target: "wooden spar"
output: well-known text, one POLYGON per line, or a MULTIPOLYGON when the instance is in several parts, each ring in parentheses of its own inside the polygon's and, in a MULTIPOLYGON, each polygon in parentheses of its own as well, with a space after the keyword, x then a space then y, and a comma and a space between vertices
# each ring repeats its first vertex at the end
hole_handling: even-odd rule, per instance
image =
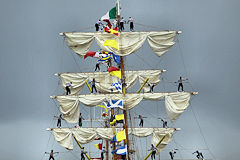
MULTIPOLYGON (((159 146, 162 141, 163 141, 166 136, 165 134, 160 140, 156 146, 157 148, 159 146)), ((152 153, 152 151, 150 151, 150 153, 143 159, 146 160, 147 160, 152 153)))
MULTIPOLYGON (((115 109, 111 108, 111 117, 115 116, 114 115, 114 110, 115 109)), ((117 149, 116 148, 115 142, 112 143, 113 150, 117 149)), ((115 133, 115 128, 113 124, 112 128, 113 132, 113 136, 115 133)), ((113 154, 113 160, 116 160, 116 156, 117 155, 113 154)))
POLYGON ((90 86, 87 81, 87 79, 85 82, 87 86, 91 93, 92 93, 92 90, 90 86))
POLYGON ((147 78, 143 84, 141 86, 137 93, 140 93, 145 84, 148 82, 149 78, 147 78))
MULTIPOLYGON (((127 110, 127 106, 123 104, 124 110, 123 109, 124 119, 124 123, 123 127, 125 130, 126 139, 124 143, 127 144, 127 159, 130 160, 129 153, 129 147, 130 145, 128 137, 128 125, 127 110)), ((123 56, 120 56, 120 60, 121 74, 122 90, 123 95, 125 95, 126 91, 125 77, 124 70, 124 63, 123 56)), ((116 6, 117 10, 117 17, 118 27, 118 31, 121 32, 120 29, 120 4, 119 0, 117 0, 116 6)), ((120 32, 119 39, 119 44, 121 44, 121 34, 120 32)), ((121 49, 119 46, 120 51, 121 53, 121 49)))
MULTIPOLYGON (((106 144, 106 160, 110 159, 109 158, 109 147, 108 140, 105 140, 106 144)), ((108 128, 108 124, 106 120, 105 123, 105 127, 108 128)))
MULTIPOLYGON (((80 148, 83 149, 83 148, 80 143, 79 143, 74 135, 73 136, 73 137, 77 143, 80 148)), ((91 159, 88 155, 87 153, 84 153, 88 160, 92 160, 91 159)))

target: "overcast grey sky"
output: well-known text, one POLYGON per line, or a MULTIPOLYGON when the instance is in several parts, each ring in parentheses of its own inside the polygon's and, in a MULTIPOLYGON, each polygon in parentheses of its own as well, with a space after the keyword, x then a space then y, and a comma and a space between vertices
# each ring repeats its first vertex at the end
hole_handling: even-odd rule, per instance
MULTIPOLYGON (((136 30, 141 31, 166 29, 184 31, 178 38, 179 42, 161 58, 157 58, 149 48, 144 49, 137 53, 138 57, 133 55, 128 57, 127 66, 140 69, 168 69, 164 76, 165 80, 173 82, 181 75, 188 78, 191 85, 186 84, 186 90, 191 91, 193 87, 200 94, 192 99, 191 105, 173 126, 182 128, 182 132, 175 133, 174 140, 168 148, 177 147, 181 144, 183 148, 209 148, 218 160, 237 160, 239 153, 238 149, 240 142, 239 138, 240 134, 240 115, 238 93, 240 89, 238 81, 240 77, 239 65, 240 57, 240 45, 239 40, 240 30, 239 12, 240 1, 235 0, 122 0, 122 15, 126 18, 130 16, 134 18, 135 23, 159 27, 153 28, 136 25, 136 30), (143 65, 138 56, 142 56, 149 63, 143 65), (207 143, 204 142, 204 137, 207 143)), ((85 31, 94 31, 94 28, 88 29, 84 28, 94 27, 95 22, 115 4, 114 0, 20 0, 2 0, 0 7, 0 41, 0 68, 1 80, 0 87, 1 91, 0 132, 0 159, 9 160, 17 159, 22 160, 30 159, 39 160, 49 158, 43 153, 52 149, 65 153, 58 154, 57 159, 80 159, 68 152, 53 141, 51 134, 44 129, 48 127, 55 127, 56 123, 52 116, 59 114, 58 109, 49 97, 50 95, 63 92, 59 86, 56 92, 58 78, 53 74, 63 72, 93 71, 95 60, 85 61, 72 53, 66 46, 62 37, 58 36, 58 32, 85 31)), ((177 87, 169 83, 161 83, 156 90, 161 91, 162 87, 167 91, 175 91, 177 87)), ((208 159, 213 158, 209 151, 203 150, 208 159)), ((182 156, 189 156, 191 151, 183 151, 182 156)), ((167 150, 161 156, 167 158, 167 150)), ((68 125, 64 123, 65 128, 68 125)))

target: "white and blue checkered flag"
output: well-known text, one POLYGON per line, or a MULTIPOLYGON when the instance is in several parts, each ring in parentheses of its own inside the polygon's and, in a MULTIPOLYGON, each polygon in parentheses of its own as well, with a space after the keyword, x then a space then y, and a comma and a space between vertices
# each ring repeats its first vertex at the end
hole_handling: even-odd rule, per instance
POLYGON ((122 92, 122 83, 118 82, 114 82, 116 83, 112 83, 111 87, 110 85, 110 90, 116 89, 116 90, 120 91, 121 94, 122 92))

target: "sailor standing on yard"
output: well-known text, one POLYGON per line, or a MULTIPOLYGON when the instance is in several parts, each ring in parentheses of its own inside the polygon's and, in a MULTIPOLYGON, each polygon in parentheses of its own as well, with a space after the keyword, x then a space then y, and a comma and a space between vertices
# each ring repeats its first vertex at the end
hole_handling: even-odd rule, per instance
POLYGON ((45 154, 49 154, 49 160, 53 159, 54 160, 53 154, 54 155, 56 153, 60 153, 58 152, 53 152, 53 150, 51 150, 50 154, 49 152, 45 152, 45 154))
POLYGON ((142 115, 139 115, 140 122, 139 125, 141 127, 143 127, 143 119, 142 115))
POLYGON ((134 31, 133 18, 131 17, 129 17, 129 19, 127 23, 131 22, 130 23, 130 31, 134 31))
POLYGON ((66 85, 65 90, 66 88, 66 95, 71 94, 71 90, 70 89, 72 86, 72 82, 68 83, 67 81, 66 85))
POLYGON ((181 76, 180 75, 180 79, 178 81, 178 91, 180 91, 180 86, 183 92, 184 91, 183 86, 183 81, 185 81, 189 79, 183 80, 181 76))
POLYGON ((91 87, 92 91, 91 93, 93 93, 93 89, 95 89, 96 94, 97 92, 97 90, 95 85, 96 83, 95 79, 94 77, 91 83, 92 83, 92 89, 91 87))
POLYGON ((167 128, 167 121, 164 119, 160 118, 163 124, 163 128, 167 128))
POLYGON ((199 159, 203 159, 204 158, 202 154, 202 153, 197 150, 198 151, 193 152, 192 154, 193 154, 197 153, 196 157, 199 159))
POLYGON ((106 151, 104 146, 101 151, 101 160, 104 160, 104 154, 106 151))
POLYGON ((81 160, 85 160, 85 158, 84 154, 88 152, 85 152, 84 150, 84 146, 81 150, 81 160))
POLYGON ((176 151, 173 150, 169 152, 169 154, 171 158, 171 160, 175 159, 174 158, 174 154, 176 154, 176 151))
POLYGON ((97 68, 100 72, 100 63, 99 60, 96 64, 95 71, 97 71, 97 68))
POLYGON ((156 158, 155 157, 156 151, 159 150, 155 147, 153 146, 155 145, 151 144, 151 147, 150 151, 152 151, 151 158, 152 160, 156 158))
POLYGON ((79 127, 82 127, 82 120, 85 118, 83 118, 81 113, 80 112, 79 119, 79 123, 78 121, 79 127))
POLYGON ((148 81, 148 85, 150 88, 150 93, 153 93, 153 89, 155 86, 155 84, 153 83, 149 83, 148 81))
POLYGON ((120 31, 123 31, 124 29, 124 25, 125 19, 124 21, 123 16, 120 21, 120 31))
POLYGON ((57 125, 58 128, 62 127, 61 126, 61 120, 65 120, 62 118, 62 114, 60 114, 58 118, 57 125))
POLYGON ((98 32, 99 31, 99 27, 101 23, 102 25, 100 18, 95 24, 96 31, 98 32))

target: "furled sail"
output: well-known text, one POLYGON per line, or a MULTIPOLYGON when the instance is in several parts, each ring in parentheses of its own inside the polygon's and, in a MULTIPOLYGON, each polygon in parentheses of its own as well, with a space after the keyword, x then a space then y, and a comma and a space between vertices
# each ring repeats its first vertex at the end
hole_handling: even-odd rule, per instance
POLYGON ((74 123, 78 122, 78 117, 80 112, 79 108, 79 104, 80 102, 85 105, 91 107, 95 106, 104 102, 111 100, 116 100, 121 99, 123 100, 123 104, 127 106, 128 110, 133 108, 140 103, 143 99, 150 100, 158 100, 165 99, 165 106, 168 116, 172 122, 173 121, 176 120, 186 109, 189 105, 189 103, 190 97, 192 93, 186 92, 173 92, 171 93, 138 93, 140 94, 134 93, 128 93, 124 95, 122 94, 105 94, 83 95, 77 95, 59 96, 55 96, 51 98, 56 98, 59 104, 60 108, 60 110, 63 114, 66 121, 70 123, 74 123))
MULTIPOLYGON (((62 86, 65 91, 66 82, 67 83, 72 82, 71 94, 76 94, 80 92, 85 84, 85 81, 90 81, 90 83, 94 77, 97 83, 95 84, 98 91, 102 93, 109 93, 111 92, 116 93, 119 91, 115 90, 111 91, 110 88, 112 84, 112 83, 120 81, 119 80, 119 78, 115 76, 110 75, 108 72, 88 72, 84 73, 64 73, 58 74, 62 82, 62 86)), ((158 84, 160 81, 160 77, 161 73, 165 70, 140 70, 138 71, 125 71, 126 83, 126 88, 128 89, 131 87, 139 80, 140 85, 142 85, 146 80, 148 77, 150 83, 158 84)), ((144 92, 148 92, 150 90, 147 84, 143 87, 144 92)))
MULTIPOLYGON (((73 149, 73 145, 72 136, 74 135, 78 141, 82 144, 84 144, 92 142, 95 138, 99 137, 103 139, 110 140, 112 140, 114 136, 112 128, 53 128, 55 129, 51 129, 57 142, 62 146, 68 149, 73 149)), ((152 144, 156 145, 165 134, 166 136, 163 142, 162 143, 159 147, 159 151, 160 151, 171 141, 173 133, 177 129, 173 128, 129 128, 128 130, 128 134, 130 134, 134 135, 138 137, 146 137, 152 135, 152 144)), ((116 132, 117 132, 123 129, 120 128, 116 128, 116 132)))
POLYGON ((122 32, 117 36, 110 34, 102 32, 93 32, 95 33, 87 32, 82 33, 78 32, 67 32, 63 33, 66 39, 65 39, 67 44, 72 50, 78 54, 78 55, 83 56, 88 52, 94 40, 94 38, 100 48, 106 51, 113 52, 118 55, 121 56, 125 56, 135 52, 143 45, 146 39, 148 40, 148 43, 154 52, 157 56, 160 56, 170 49, 174 44, 174 37, 176 36, 178 32, 176 31, 156 31, 154 32, 122 32), (118 43, 119 41, 119 50, 116 49, 108 46, 104 46, 104 42, 110 39, 115 39, 118 43))

